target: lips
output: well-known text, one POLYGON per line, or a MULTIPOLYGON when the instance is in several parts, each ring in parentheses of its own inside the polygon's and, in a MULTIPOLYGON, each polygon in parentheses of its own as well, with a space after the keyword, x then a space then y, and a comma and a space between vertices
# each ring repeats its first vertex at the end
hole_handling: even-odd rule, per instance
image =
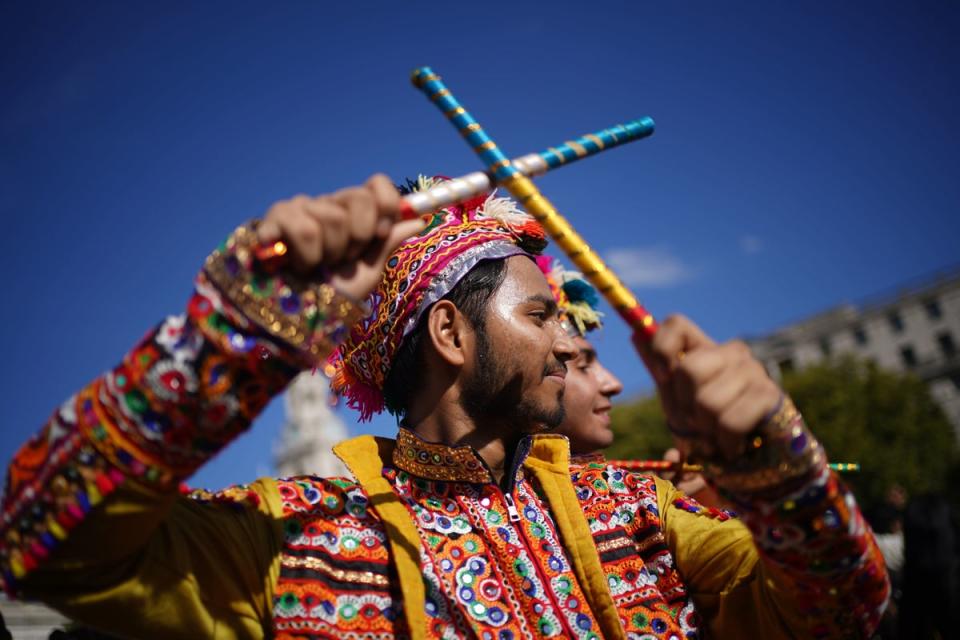
POLYGON ((609 415, 612 405, 606 405, 594 408, 593 413, 599 417, 604 423, 608 424, 610 421, 610 415, 609 415))
POLYGON ((553 378, 554 380, 565 384, 565 378, 567 372, 565 368, 560 368, 547 372, 545 378, 553 378))

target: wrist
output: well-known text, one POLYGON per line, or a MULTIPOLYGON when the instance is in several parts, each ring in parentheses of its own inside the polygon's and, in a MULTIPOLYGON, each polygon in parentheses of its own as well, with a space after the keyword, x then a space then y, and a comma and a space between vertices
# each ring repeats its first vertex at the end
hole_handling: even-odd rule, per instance
POLYGON ((704 465, 704 474, 714 484, 725 492, 737 494, 751 494, 766 493, 808 477, 826 465, 826 457, 821 445, 806 426, 801 415, 789 398, 784 394, 774 412, 746 437, 746 447, 744 452, 733 460, 707 459, 704 465))
POLYGON ((340 292, 330 283, 301 277, 287 270, 279 271, 267 270, 257 257, 256 250, 259 240, 256 230, 258 220, 240 227, 216 250, 205 260, 204 271, 209 279, 243 316, 277 341, 301 353, 309 365, 316 365, 334 349, 353 323, 359 321, 365 314, 364 306, 340 292))

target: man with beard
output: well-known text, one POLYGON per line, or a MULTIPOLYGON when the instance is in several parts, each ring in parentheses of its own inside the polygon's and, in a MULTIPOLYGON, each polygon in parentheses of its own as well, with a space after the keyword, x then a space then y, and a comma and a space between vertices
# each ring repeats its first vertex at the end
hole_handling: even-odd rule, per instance
POLYGON ((868 634, 879 616, 888 589, 882 561, 851 497, 826 469, 824 453, 791 405, 738 345, 716 345, 684 318, 668 319, 643 352, 672 418, 708 456, 716 482, 744 505, 750 530, 727 520, 725 535, 708 535, 701 515, 673 504, 664 510, 655 479, 618 470, 571 466, 566 438, 538 430, 562 423, 566 366, 578 353, 560 323, 556 301, 532 258, 544 245, 543 229, 508 200, 491 196, 440 212, 426 223, 395 223, 399 201, 382 178, 360 188, 279 203, 260 224, 241 228, 207 261, 185 315, 167 319, 111 371, 67 401, 12 462, 4 504, 0 564, 8 591, 40 599, 91 625, 133 637, 470 637, 498 639, 545 637, 695 637, 706 628, 724 637, 868 634), (334 385, 365 418, 387 407, 401 419, 396 441, 363 436, 336 447, 356 479, 299 477, 180 496, 176 485, 236 435, 298 371, 315 366, 334 349, 334 385), (270 273, 256 258, 255 245, 283 238, 288 245, 291 269, 270 273), (350 301, 367 297, 365 315, 350 301))

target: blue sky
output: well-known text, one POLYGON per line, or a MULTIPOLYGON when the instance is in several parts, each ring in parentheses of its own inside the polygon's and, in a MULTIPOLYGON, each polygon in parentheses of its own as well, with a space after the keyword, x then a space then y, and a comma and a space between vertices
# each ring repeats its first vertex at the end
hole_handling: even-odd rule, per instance
MULTIPOLYGON (((720 339, 757 333, 960 262, 960 189, 956 116, 960 111, 960 8, 948 2, 740 3, 597 2, 420 4, 416 3, 127 3, 5 2, 0 9, 0 205, 7 241, 0 257, 7 278, 3 322, 1 459, 6 460, 64 398, 116 362, 155 322, 184 308, 192 278, 207 253, 239 222, 261 215, 272 202, 301 192, 319 193, 359 182, 376 170, 400 178, 420 172, 459 175, 480 167, 465 143, 407 80, 414 66, 431 65, 510 156, 522 155, 589 131, 649 114, 658 122, 654 137, 557 171, 539 180, 542 190, 657 315, 683 311, 720 339)), ((216 488, 270 471, 269 452, 284 419, 276 401, 251 430, 197 475, 192 483, 216 488)), ((649 377, 628 347, 626 328, 613 316, 597 343, 602 357, 634 394, 650 389, 649 377)), ((392 433, 388 418, 361 427, 344 411, 353 432, 392 433)))

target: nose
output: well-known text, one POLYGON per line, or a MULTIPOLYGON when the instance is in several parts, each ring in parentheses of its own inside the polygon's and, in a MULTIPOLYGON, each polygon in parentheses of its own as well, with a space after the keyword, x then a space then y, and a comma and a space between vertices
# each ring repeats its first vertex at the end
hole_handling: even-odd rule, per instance
POLYGON ((611 372, 605 367, 596 361, 595 367, 600 393, 608 397, 613 397, 619 394, 623 391, 623 386, 620 380, 611 372))
POLYGON ((579 349, 576 345, 571 337, 561 327, 553 344, 553 353, 561 362, 565 363, 576 358, 579 354, 579 349))

